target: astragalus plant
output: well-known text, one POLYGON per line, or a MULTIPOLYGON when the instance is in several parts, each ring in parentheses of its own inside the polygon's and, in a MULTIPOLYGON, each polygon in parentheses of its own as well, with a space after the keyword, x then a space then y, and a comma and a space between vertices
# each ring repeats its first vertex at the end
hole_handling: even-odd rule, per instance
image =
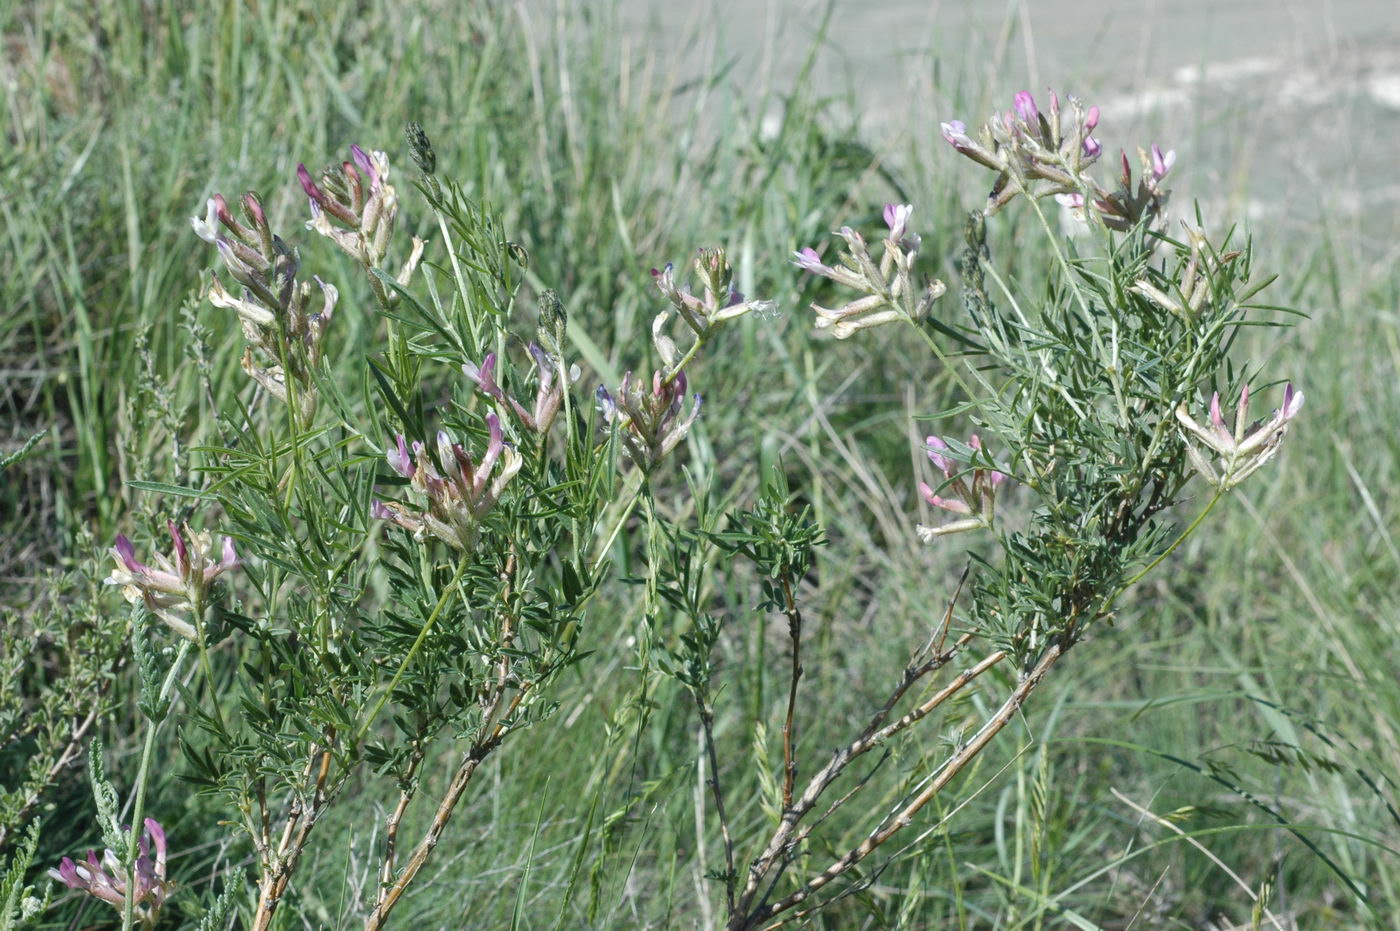
MULTIPOLYGON (((672 675, 695 701, 708 799, 699 809, 699 845, 728 929, 768 927, 830 904, 879 874, 869 865, 945 828, 924 811, 1021 710, 1058 662, 1088 634, 1112 623, 1119 597, 1198 529, 1219 499, 1275 455, 1303 400, 1292 387, 1229 356, 1240 327, 1278 321, 1250 300, 1267 283, 1254 274, 1248 244, 1167 221, 1169 153, 1143 152, 1136 182, 1126 155, 1112 184, 1096 181, 1098 110, 1053 100, 1046 114, 1027 93, 973 136, 961 122, 944 125, 953 149, 996 173, 990 199, 967 219, 957 301, 930 272, 911 205, 888 205, 878 237, 843 225, 838 249, 803 247, 794 264, 829 281, 813 310, 815 327, 846 340, 878 327, 904 328, 908 347, 954 378, 961 395, 950 410, 930 411, 924 473, 909 477, 908 547, 968 547, 963 579, 927 612, 926 633, 873 696, 867 723, 816 760, 803 732, 823 727, 823 709, 804 701, 803 645, 812 637, 817 550, 830 544, 784 472, 764 477, 760 497, 715 508, 705 479, 681 471, 702 407, 690 367, 734 319, 770 316, 774 304, 740 295, 724 249, 701 248, 690 271, 654 269, 658 315, 617 352, 637 365, 614 386, 582 373, 575 349, 581 332, 560 296, 538 284, 522 299, 530 260, 492 211, 437 174, 434 151, 420 128, 409 129, 417 190, 400 192, 387 154, 359 149, 320 173, 297 169, 310 235, 275 230, 259 195, 210 196, 192 222, 190 261, 211 260, 206 313, 234 313, 244 334, 245 390, 217 400, 219 441, 194 450, 193 480, 147 475, 137 486, 167 496, 166 541, 115 539, 111 581, 132 605, 131 648, 141 683, 141 762, 125 808, 144 835, 120 826, 118 793, 93 770, 106 858, 60 864, 57 877, 116 906, 125 928, 156 922, 182 894, 165 876, 165 837, 145 799, 158 729, 174 721, 185 751, 181 775, 216 802, 228 841, 246 853, 254 884, 245 894, 236 868, 207 928, 235 908, 248 928, 280 927, 331 810, 388 796, 374 828, 371 861, 351 884, 355 923, 385 928, 446 833, 486 759, 510 751, 518 731, 550 724, 560 673, 589 677, 600 598, 615 553, 641 551, 637 593, 648 623, 635 636, 643 676, 672 675), (722 556, 761 579, 757 611, 786 619, 783 696, 758 732, 780 734, 780 750, 759 738, 731 747, 714 723, 733 696, 715 653, 739 619, 713 609, 712 570, 722 556), (974 725, 947 728, 939 763, 899 774, 895 804, 868 792, 863 757, 937 724, 975 690, 986 707, 974 725), (1055 261, 1015 272, 988 253, 984 225, 1012 208, 1031 214, 1055 261), (336 325, 348 315, 378 316, 372 345, 340 344, 336 325), (338 250, 360 282, 307 273, 338 250), (1282 396, 1273 415, 1250 421, 1251 391, 1282 396), (658 506, 661 490, 693 498, 681 509, 658 506), (1232 426, 1218 399, 1239 398, 1232 426), (448 758, 450 778, 424 778, 448 758), (1083 232, 1062 234, 1062 210, 1083 232)), ((710 386, 710 405, 727 401, 723 384, 710 386)))
POLYGON ((694 698, 702 726, 712 801, 705 823, 715 879, 731 931, 796 921, 874 882, 884 860, 948 832, 954 812, 931 804, 1021 712, 1054 667, 1085 637, 1113 624, 1119 598, 1199 528, 1223 496, 1275 455, 1304 399, 1279 373, 1261 372, 1230 354, 1241 327, 1280 322, 1273 309, 1250 303, 1267 281, 1254 273, 1248 243, 1168 220, 1166 179, 1175 157, 1155 146, 1140 154, 1137 180, 1125 153, 1111 183, 1097 181, 1099 110, 1052 97, 1045 113, 1023 92, 1008 113, 994 115, 975 135, 956 120, 943 125, 952 149, 995 174, 987 201, 967 217, 959 301, 943 300, 945 284, 927 278, 911 205, 888 205, 878 240, 844 225, 837 250, 808 246, 795 253, 794 265, 831 283, 813 309, 815 326, 845 340, 874 327, 904 327, 910 352, 926 353, 930 373, 946 369, 957 385, 954 407, 928 412, 927 471, 910 478, 910 546, 965 547, 967 571, 941 604, 928 606, 925 634, 877 693, 865 725, 839 741, 797 740, 803 729, 831 733, 820 708, 802 702, 806 676, 841 670, 804 670, 801 650, 814 633, 803 604, 820 594, 813 563, 826 536, 776 479, 754 509, 731 515, 704 514, 700 527, 670 529, 671 548, 658 562, 666 601, 689 622, 666 666, 694 698), (727 691, 714 651, 733 622, 710 609, 701 566, 713 565, 717 553, 751 561, 763 583, 756 610, 785 617, 789 642, 785 691, 765 729, 781 736, 781 751, 718 746, 713 722, 727 691), (1047 268, 1016 267, 988 253, 986 225, 1014 208, 1027 212, 1054 260, 1047 268), (868 788, 882 753, 922 728, 919 759, 937 762, 900 772, 888 792, 868 788), (1280 398, 1273 413, 1252 420, 1251 392, 1280 398), (1233 426, 1222 411, 1221 398, 1239 398, 1233 426), (982 710, 969 724, 966 697, 976 691, 982 710), (925 526, 913 518, 926 505, 937 518, 925 526), (1079 227, 1067 236, 1062 211, 1079 227), (724 765, 737 755, 750 765, 724 765))
MULTIPOLYGON (((116 538, 110 582, 132 606, 132 649, 140 668, 143 753, 125 809, 157 837, 158 868, 145 841, 117 825, 122 799, 99 772, 92 777, 108 854, 58 866, 53 876, 118 908, 124 928, 155 924, 180 892, 165 880, 165 838, 144 803, 158 727, 174 719, 185 751, 182 778, 215 799, 253 866, 255 889, 242 912, 247 928, 276 928, 328 811, 376 782, 394 795, 374 832, 373 864, 355 902, 364 928, 382 928, 431 857, 483 762, 557 709, 550 690, 558 675, 588 655, 592 622, 586 611, 610 565, 610 554, 647 481, 676 453, 699 413, 700 397, 687 395, 686 365, 730 320, 769 305, 737 296, 723 249, 704 250, 696 264, 703 297, 670 283, 672 298, 693 332, 683 354, 657 329, 662 365, 652 376, 627 375, 615 391, 584 385, 571 354, 566 306, 551 290, 539 293, 538 308, 517 306, 529 255, 506 236, 496 215, 435 174, 435 153, 422 129, 410 127, 421 226, 437 240, 424 267, 425 241, 401 231, 403 205, 386 153, 351 146, 349 158, 317 174, 297 168, 313 234, 283 237, 255 192, 231 201, 215 192, 192 219, 191 261, 217 260, 204 288, 210 312, 235 314, 247 343, 240 361, 248 386, 220 404, 220 442, 197 449, 196 483, 176 484, 151 475, 136 484, 170 500, 166 543, 116 538), (348 257, 366 281, 370 306, 346 306, 347 286, 303 270, 304 254, 327 255, 321 238, 348 257), (338 346, 335 324, 350 313, 381 316, 382 344, 338 346), (358 383, 343 384, 328 359, 352 352, 366 357, 358 383), (424 782, 424 767, 455 759, 450 779, 424 782)), ((223 909, 239 898, 240 873, 233 871, 223 909)), ((643 332, 633 354, 644 359, 650 340, 643 332)))

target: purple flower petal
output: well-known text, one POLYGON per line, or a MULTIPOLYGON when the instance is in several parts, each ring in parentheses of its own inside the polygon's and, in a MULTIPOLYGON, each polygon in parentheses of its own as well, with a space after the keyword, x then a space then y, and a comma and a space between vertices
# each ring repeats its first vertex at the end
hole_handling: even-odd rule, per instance
POLYGON ((297 167, 297 178, 309 199, 319 205, 324 206, 326 201, 326 196, 316 184, 304 164, 299 163, 297 167))
POLYGON ((1020 117, 1022 121, 1030 126, 1035 127, 1038 121, 1039 114, 1037 106, 1031 93, 1027 91, 1015 93, 1013 100, 1013 105, 1016 112, 1020 117))
POLYGON ((1294 389, 1293 385, 1290 383, 1286 385, 1283 405, 1281 412, 1285 421, 1292 419, 1302 409, 1304 402, 1304 394, 1294 389))
POLYGON ((411 479, 415 471, 415 466, 407 448, 404 436, 400 433, 396 439, 396 443, 388 447, 386 451, 386 460, 393 470, 402 477, 411 479))
POLYGON ((149 567, 141 563, 135 558, 133 545, 129 539, 123 535, 118 535, 112 553, 130 573, 137 574, 149 571, 149 567))
POLYGON ((810 247, 806 247, 794 253, 792 261, 797 266, 811 273, 822 274, 829 271, 828 267, 824 264, 816 250, 810 247))
POLYGON ((907 205, 886 204, 884 210, 884 219, 890 230, 890 238, 897 242, 903 240, 907 232, 907 225, 913 209, 912 205, 907 205))
MULTIPOLYGON (((223 536, 222 557, 218 569, 219 572, 227 571, 237 567, 240 563, 232 538, 228 536, 223 536)), ((160 836, 161 837, 160 844, 164 844, 163 831, 160 836)))
POLYGON ((954 471, 954 464, 952 460, 938 452, 949 448, 947 443, 942 438, 935 436, 926 437, 927 454, 930 460, 947 476, 951 476, 954 471))
POLYGON ((173 540, 176 558, 176 566, 181 576, 185 577, 189 574, 190 566, 190 561, 188 547, 180 531, 172 520, 168 520, 167 524, 169 533, 173 540))
POLYGON ((1169 150, 1164 154, 1158 144, 1154 143, 1151 146, 1151 155, 1152 173, 1157 180, 1164 178, 1174 165, 1176 154, 1174 150, 1169 150))
POLYGON ((352 144, 350 148, 354 162, 370 179, 372 190, 378 190, 380 183, 379 176, 373 165, 372 161, 362 148, 356 144, 352 144))
POLYGON ((968 147, 972 146, 972 140, 967 134, 967 125, 958 119, 940 123, 943 138, 956 148, 961 147, 968 147))

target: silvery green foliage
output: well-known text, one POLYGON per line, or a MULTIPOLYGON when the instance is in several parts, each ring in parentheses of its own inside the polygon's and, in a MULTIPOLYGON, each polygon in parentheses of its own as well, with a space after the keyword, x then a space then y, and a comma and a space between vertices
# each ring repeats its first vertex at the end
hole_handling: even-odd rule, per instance
POLYGON ((88 765, 88 780, 93 796, 96 814, 96 819, 103 845, 113 850, 125 847, 125 836, 120 826, 119 817, 120 802, 115 788, 106 776, 103 744, 100 738, 94 737, 89 747, 88 765))
MULTIPOLYGON (((977 400, 977 426, 1002 439, 1010 450, 1008 471, 1025 493, 1026 527, 996 534, 1005 560, 977 578, 975 622, 1026 663, 1054 639, 1073 644, 1099 621, 1110 620, 1118 598, 1138 573, 1166 551, 1175 533, 1169 508, 1192 498, 1201 506, 1213 501, 1212 489, 1188 485, 1196 471, 1178 423, 1178 409, 1198 409, 1213 392, 1237 394, 1250 376, 1229 354, 1240 326, 1276 323, 1277 316, 1250 301, 1265 283, 1255 276, 1248 245, 1228 235, 1212 245, 1193 227, 1183 242, 1149 231, 1146 221, 1128 233, 1100 240, 1101 250, 1068 256, 1047 280, 1044 300, 1023 302, 1018 312, 981 293, 970 301, 982 315, 976 331, 985 348, 984 390, 977 400), (1166 291, 1188 275, 1202 296, 1191 314, 1169 313, 1135 286, 1144 280, 1166 291)), ((965 261, 979 264, 986 250, 974 232, 965 261)))
MULTIPOLYGON (((189 713, 203 733, 189 744, 190 780, 225 800, 254 850, 260 876, 258 913, 272 913, 288 890, 314 826, 350 779, 378 775, 413 801, 420 767, 438 745, 458 745, 473 765, 521 730, 550 716, 549 682, 579 658, 579 632, 602 566, 593 554, 598 521, 616 486, 613 445, 591 427, 586 406, 556 402, 549 411, 554 430, 531 431, 455 372, 489 349, 501 360, 495 376, 514 391, 556 369, 516 367, 511 315, 519 282, 519 256, 495 233, 500 221, 449 183, 424 187, 453 244, 455 271, 421 292, 408 287, 422 243, 415 241, 408 266, 394 279, 378 272, 398 198, 387 185, 387 157, 356 151, 333 185, 301 171, 316 228, 366 266, 386 320, 389 342, 357 349, 367 357, 361 398, 352 399, 327 377, 319 357, 299 356, 304 390, 321 398, 319 407, 292 406, 246 411, 234 442, 204 466, 218 489, 208 497, 244 558, 237 605, 226 605, 222 616, 243 660, 233 681, 217 686, 239 695, 236 717, 201 708, 189 713)), ((377 907, 396 883, 412 881, 414 838, 404 838, 397 856, 386 848, 377 907)), ((264 353, 281 344, 260 334, 264 353)), ((555 398, 560 379, 544 390, 555 398)))
MULTIPOLYGON (((381 928, 434 849, 481 762, 554 713, 552 682, 587 655, 588 605, 610 568, 609 553, 640 492, 682 443, 695 411, 681 428, 668 420, 671 396, 685 392, 684 366, 728 320, 772 305, 732 295, 723 249, 706 250, 700 270, 707 283, 703 322, 685 359, 664 359, 669 371, 621 402, 656 412, 641 455, 629 443, 645 431, 625 417, 598 417, 566 338, 567 311, 556 292, 542 293, 537 324, 515 303, 529 255, 503 234, 497 214, 436 175, 432 146, 419 128, 409 134, 422 195, 441 240, 432 267, 417 275, 425 241, 413 236, 397 275, 378 267, 392 251, 401 202, 389 179, 388 155, 352 147, 352 159, 319 174, 297 169, 312 214, 308 224, 364 269, 373 305, 355 307, 353 297, 317 274, 323 307, 305 278, 317 248, 277 236, 257 194, 243 196, 241 222, 217 193, 191 225, 242 289, 234 296, 214 278, 210 302, 236 311, 248 348, 242 359, 250 390, 221 401, 222 444, 194 452, 190 470, 198 485, 143 484, 188 500, 201 519, 167 523, 173 554, 147 566, 125 535, 117 539, 114 580, 153 610, 177 607, 180 623, 152 629, 138 603, 132 641, 147 731, 136 796, 138 811, 147 781, 152 730, 169 716, 179 729, 187 763, 181 777, 217 801, 256 865, 254 928, 270 927, 284 899, 296 894, 296 870, 315 841, 314 830, 351 781, 390 786, 400 802, 384 820, 372 882, 359 903, 367 928, 381 928), (383 339, 368 346, 336 346, 336 322, 377 310, 383 339), (419 800, 422 766, 445 757, 459 761, 448 788, 419 800), (363 378, 354 386, 337 382, 326 360, 331 353, 359 353, 363 378), (170 687, 186 654, 197 647, 200 668, 182 703, 171 702, 170 687), (163 668, 150 641, 173 633, 183 639, 172 666, 163 668), (399 830, 414 805, 436 814, 418 837, 399 830), (215 533, 224 535, 223 558, 213 557, 215 533), (214 648, 237 661, 214 665, 214 648)), ((91 776, 102 831, 117 848, 116 797, 95 754, 91 776)), ((204 923, 222 922, 233 885, 204 923)))
POLYGON ((225 931, 228 927, 229 921, 242 890, 239 884, 231 882, 225 888, 223 892, 213 903, 202 917, 196 926, 196 931, 225 931))
POLYGON ((47 892, 41 897, 37 895, 34 887, 25 883, 25 876, 33 863, 39 839, 39 821, 32 821, 29 825, 23 838, 12 850, 6 861, 0 861, 0 931, 15 931, 28 926, 31 920, 41 915, 48 906, 49 896, 47 892))
POLYGON ((778 915, 806 915, 864 887, 861 864, 900 832, 1016 716, 1053 666, 1091 631, 1113 620, 1120 597, 1200 526, 1222 496, 1274 458, 1303 400, 1290 384, 1274 414, 1251 424, 1247 416, 1250 383, 1265 380, 1231 356, 1240 327, 1280 324, 1274 308, 1251 303, 1268 281, 1254 272, 1249 244, 1229 232, 1212 240, 1196 220, 1178 241, 1168 233, 1165 179, 1176 158, 1156 145, 1141 153, 1142 178, 1134 185, 1125 153, 1116 188, 1099 185, 1091 175, 1103 146, 1094 136, 1101 114, 1073 99, 1065 115, 1053 95, 1047 115, 1023 92, 974 138, 959 121, 943 125, 954 150, 997 174, 988 203, 968 217, 960 262, 963 314, 932 319, 914 294, 942 294, 942 283, 920 284, 913 266, 919 239, 910 229, 912 206, 886 205, 883 264, 871 260, 866 234, 847 225, 839 229, 846 248, 831 265, 811 246, 794 253, 794 265, 824 279, 843 309, 813 303, 817 326, 845 339, 875 325, 906 325, 933 368, 948 371, 960 389, 953 408, 927 413, 935 427, 924 448, 932 468, 916 477, 924 502, 957 518, 911 532, 932 547, 968 542, 967 571, 927 642, 907 647, 914 659, 888 683, 865 728, 815 766, 799 767, 793 731, 822 719, 800 702, 804 603, 815 588, 804 559, 783 559, 782 553, 807 554, 821 533, 794 509, 788 493, 768 494, 753 512, 734 512, 697 535, 669 527, 670 557, 653 563, 661 595, 690 623, 677 652, 661 664, 696 699, 714 810, 708 826, 726 865, 710 874, 722 890, 728 931, 765 927, 778 915), (781 722, 756 722, 757 747, 745 766, 721 766, 714 727, 720 670, 712 655, 725 633, 695 582, 693 566, 706 560, 705 544, 747 559, 760 579, 756 613, 786 615, 790 637, 787 709, 781 722), (854 806, 854 836, 844 836, 828 821, 864 784, 847 770, 855 760, 918 723, 988 669, 999 666, 1013 675, 999 707, 951 740, 932 769, 911 774, 893 804, 881 795, 874 809, 854 806), (1020 195, 1055 259, 1048 267, 1024 268, 1001 262, 989 249, 985 224, 1020 195), (1089 229, 1087 237, 1068 238, 1044 211, 1053 202, 1089 229), (725 813, 758 793, 769 822, 731 821, 725 813), (945 687, 910 708, 905 696, 951 663, 945 687), (1225 423, 1219 397, 1241 397, 1233 429, 1225 423), (1193 505, 1198 516, 1183 529, 1174 519, 1176 505, 1193 505), (781 764, 770 735, 781 732, 781 764))

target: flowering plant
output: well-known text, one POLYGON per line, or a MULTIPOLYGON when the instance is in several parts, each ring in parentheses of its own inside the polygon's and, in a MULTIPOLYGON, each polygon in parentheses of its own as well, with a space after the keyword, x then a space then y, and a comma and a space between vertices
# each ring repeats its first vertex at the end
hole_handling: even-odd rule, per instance
POLYGON ((301 250, 276 236, 260 197, 245 194, 240 221, 217 194, 191 224, 241 290, 210 280, 208 302, 238 316, 248 392, 221 401, 221 443, 201 448, 197 485, 145 484, 192 502, 223 540, 168 519, 173 552, 142 563, 130 538, 117 537, 111 579, 135 607, 130 644, 141 677, 142 753, 129 804, 145 840, 119 831, 115 789, 93 774, 108 855, 60 862, 55 878, 121 908, 124 928, 155 923, 170 894, 163 831, 143 815, 156 731, 178 708, 199 739, 186 742, 185 778, 221 805, 257 876, 249 927, 274 928, 329 812, 358 784, 384 789, 366 881, 351 906, 366 929, 385 928, 425 869, 484 765, 556 713, 555 684, 594 652, 594 597, 619 561, 638 588, 636 720, 645 723, 658 677, 669 677, 695 705, 704 789, 696 807, 698 854, 729 931, 745 931, 804 916, 862 887, 865 862, 904 833, 1022 710, 1056 665, 1091 632, 1113 623, 1118 601, 1194 532, 1223 496, 1276 457, 1303 404, 1290 384, 1272 417, 1249 424, 1249 382, 1229 360, 1233 328, 1261 316, 1250 252, 1188 226, 1183 242, 1168 236, 1166 180, 1175 156, 1152 145, 1135 185, 1126 161, 1115 189, 1092 179, 1102 152, 1099 109, 1052 96, 1046 113, 1024 92, 974 134, 954 120, 943 131, 956 152, 997 173, 990 199, 966 221, 957 308, 937 304, 949 286, 933 277, 910 203, 840 225, 834 259, 807 245, 791 259, 818 287, 812 329, 840 340, 899 332, 957 387, 954 404, 918 415, 939 425, 913 451, 917 472, 904 478, 907 542, 930 555, 967 543, 967 569, 862 724, 813 765, 810 732, 825 733, 824 709, 803 703, 804 650, 817 623, 818 553, 838 546, 777 462, 753 499, 713 501, 713 480, 685 445, 703 434, 700 395, 690 392, 706 353, 740 318, 771 316, 776 304, 740 294, 724 248, 700 249, 687 285, 670 263, 652 271, 658 313, 618 348, 635 365, 618 379, 552 291, 541 289, 538 316, 518 306, 530 255, 504 235, 500 216, 436 174, 436 156, 421 128, 409 134, 427 221, 438 230, 431 263, 422 237, 400 244, 401 205, 387 155, 352 146, 349 159, 318 174, 297 167, 312 230, 362 271, 371 310, 354 309, 353 284, 303 276, 301 250), (758 615, 780 615, 787 633, 778 708, 754 700, 750 755, 726 752, 724 656, 741 610, 719 610, 712 570, 722 560, 729 590, 754 583, 758 615), (856 762, 942 717, 972 690, 987 690, 974 719, 888 787, 891 797, 863 803, 856 762), (1055 261, 1033 285, 999 274, 986 223, 1020 196, 1037 218, 1055 261), (369 334, 359 398, 325 363, 343 328, 369 334), (1092 226, 1092 246, 1071 252, 1040 206, 1052 197, 1092 226), (1205 503, 1183 530, 1171 518, 1204 484, 1205 503), (176 636, 172 650, 153 650, 148 612, 176 636), (587 396, 579 357, 608 382, 587 396), (238 661, 216 668, 210 646, 226 648, 238 661), (1233 428, 1219 401, 1240 394, 1233 428), (740 817, 754 799, 765 817, 740 817), (183 669, 197 648, 198 675, 183 669))
POLYGON ((1102 153, 1099 110, 1071 97, 1066 110, 1052 93, 1047 113, 1024 91, 973 134, 958 120, 942 125, 954 151, 997 173, 988 201, 968 218, 961 262, 963 320, 950 311, 932 320, 928 314, 944 284, 917 285, 913 269, 921 240, 910 232, 911 206, 886 205, 883 253, 877 263, 858 229, 840 227, 844 251, 829 265, 812 246, 796 252, 792 262, 847 298, 837 310, 814 303, 815 325, 842 340, 879 325, 907 327, 960 389, 956 405, 929 418, 974 427, 967 442, 929 435, 922 450, 937 473, 935 482, 912 480, 924 504, 954 517, 940 525, 911 524, 911 534, 939 548, 969 540, 969 565, 927 641, 895 679, 865 726, 814 766, 803 765, 798 734, 805 718, 820 722, 820 711, 801 704, 807 577, 824 537, 808 511, 795 509, 783 482, 775 480, 758 508, 732 519, 728 528, 701 526, 702 544, 676 544, 667 558, 669 598, 692 624, 668 669, 695 699, 710 768, 712 842, 725 863, 717 874, 729 931, 778 926, 840 900, 865 886, 863 863, 902 834, 1022 710, 1058 662, 1099 625, 1112 624, 1118 600, 1199 528, 1223 495, 1275 457, 1303 402, 1291 384, 1271 418, 1248 425, 1248 383, 1231 384, 1230 334, 1241 322, 1268 322, 1249 301, 1268 281, 1255 281, 1249 254, 1188 225, 1185 243, 1166 236, 1167 178, 1176 156, 1155 145, 1141 155, 1143 174, 1134 186, 1126 155, 1116 190, 1099 185, 1090 172, 1102 153), (695 592, 686 567, 706 560, 706 546, 750 560, 764 584, 760 609, 786 617, 791 672, 781 720, 782 762, 756 752, 749 767, 723 766, 716 729, 719 665, 711 658, 724 630, 695 592), (943 712, 957 695, 987 684, 990 670, 1003 670, 1003 692, 929 764, 900 779, 895 800, 850 810, 866 778, 850 775, 864 755, 943 712), (987 239, 987 220, 1018 197, 1025 195, 1056 260, 1032 294, 1020 293, 997 271, 987 239), (1095 226, 1098 250, 1070 252, 1038 203, 1052 197, 1095 226), (757 790, 773 818, 756 831, 729 816, 737 801, 757 790), (1175 505, 1193 503, 1196 475, 1208 485, 1198 516, 1180 531, 1169 518, 1175 505), (1225 389, 1241 392, 1234 428, 1227 427, 1218 400, 1225 389), (845 809, 854 838, 831 837, 832 815, 845 809), (1191 416, 1205 394, 1211 395, 1208 426, 1191 416), (1004 284, 996 299, 984 287, 988 275, 1004 284))
MULTIPOLYGON (((208 521, 227 533, 217 548, 210 534, 167 520, 174 553, 142 562, 128 536, 117 537, 111 582, 138 608, 131 642, 141 667, 145 741, 131 803, 141 816, 157 730, 178 704, 173 689, 191 649, 198 650, 200 676, 184 696, 198 701, 199 748, 189 744, 187 779, 226 804, 257 869, 257 899, 249 927, 272 928, 320 822, 350 780, 380 775, 398 790, 398 804, 384 817, 374 886, 359 905, 365 929, 383 928, 430 858, 480 765, 522 731, 552 716, 551 683, 585 656, 586 608, 609 569, 615 542, 664 461, 677 455, 701 411, 698 394, 686 409, 687 367, 730 321, 773 305, 737 295, 723 248, 702 249, 696 265, 702 297, 676 285, 670 269, 657 275, 664 301, 651 334, 663 366, 648 382, 627 375, 614 393, 598 388, 598 414, 581 396, 563 301, 544 291, 533 338, 520 340, 511 313, 528 254, 496 235, 500 218, 435 177, 432 144, 416 129, 409 134, 422 190, 440 231, 448 268, 419 269, 426 242, 413 236, 396 275, 381 268, 398 246, 400 209, 387 154, 351 146, 351 158, 314 176, 302 165, 295 173, 311 213, 307 224, 363 270, 388 338, 371 350, 372 389, 356 404, 324 362, 350 294, 318 275, 303 281, 301 250, 278 237, 258 195, 242 197, 243 221, 215 194, 191 224, 242 290, 235 296, 214 276, 206 293, 212 306, 235 311, 247 344, 242 363, 254 391, 222 412, 229 434, 201 468, 206 484, 173 490, 200 502, 208 521), (435 787, 431 822, 411 844, 403 837, 423 785, 421 769, 444 754, 458 758, 449 785, 435 787), (238 715, 225 714, 222 681, 209 650, 226 636, 237 655, 238 715), (180 644, 172 653, 151 650, 144 611, 161 619, 180 644), (664 330, 677 313, 693 335, 683 357, 664 330)), ((123 927, 154 925, 169 894, 163 831, 148 818, 149 841, 109 840, 106 858, 62 862, 52 875, 123 909, 123 927)), ((117 791, 96 771, 92 778, 105 833, 116 838, 117 791)))

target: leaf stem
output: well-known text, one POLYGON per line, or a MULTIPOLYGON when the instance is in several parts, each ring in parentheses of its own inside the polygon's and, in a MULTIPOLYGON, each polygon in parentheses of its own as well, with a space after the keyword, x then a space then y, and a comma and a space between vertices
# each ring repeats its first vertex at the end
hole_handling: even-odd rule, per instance
MULTIPOLYGON (((131 931, 135 915, 135 894, 137 886, 135 864, 138 857, 140 835, 143 828, 144 804, 156 734, 159 726, 159 721, 148 721, 149 725, 145 736, 133 794, 132 817, 124 860, 128 879, 126 886, 122 912, 122 931, 131 931)), ((155 704, 160 706, 167 700, 182 664, 192 645, 191 641, 182 639, 175 658, 165 678, 155 704)))
POLYGON ((389 684, 380 694, 374 707, 354 735, 351 746, 356 746, 364 736, 401 680, 409 665, 413 662, 446 605, 450 593, 458 584, 470 562, 470 554, 464 554, 459 561, 453 576, 443 590, 433 609, 407 654, 399 666, 389 684))

